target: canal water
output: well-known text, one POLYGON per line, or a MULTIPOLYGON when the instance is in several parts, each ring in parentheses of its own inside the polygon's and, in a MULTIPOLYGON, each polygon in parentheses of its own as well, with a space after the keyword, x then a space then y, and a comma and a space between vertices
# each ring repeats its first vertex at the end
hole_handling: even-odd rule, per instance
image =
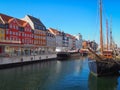
POLYGON ((88 61, 87 57, 83 57, 81 58, 73 59, 62 61, 57 60, 53 61, 42 62, 28 65, 24 66, 17 67, 6 69, 1 69, 0 72, 0 90, 120 90, 120 78, 119 76, 109 77, 104 77, 98 78, 90 74, 88 66, 88 61))

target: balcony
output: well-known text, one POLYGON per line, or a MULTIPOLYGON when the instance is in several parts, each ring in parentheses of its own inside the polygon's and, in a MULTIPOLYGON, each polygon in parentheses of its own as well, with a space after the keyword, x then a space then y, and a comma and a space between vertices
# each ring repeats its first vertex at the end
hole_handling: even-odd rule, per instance
POLYGON ((8 40, 0 40, 0 43, 6 44, 11 43, 21 44, 21 41, 8 40))

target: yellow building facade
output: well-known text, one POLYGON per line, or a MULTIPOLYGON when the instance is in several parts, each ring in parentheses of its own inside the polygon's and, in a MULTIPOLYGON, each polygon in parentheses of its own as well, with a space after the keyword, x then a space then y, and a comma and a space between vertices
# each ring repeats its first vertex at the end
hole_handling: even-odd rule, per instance
POLYGON ((0 29, 0 42, 4 41, 5 39, 5 30, 1 28, 0 29))

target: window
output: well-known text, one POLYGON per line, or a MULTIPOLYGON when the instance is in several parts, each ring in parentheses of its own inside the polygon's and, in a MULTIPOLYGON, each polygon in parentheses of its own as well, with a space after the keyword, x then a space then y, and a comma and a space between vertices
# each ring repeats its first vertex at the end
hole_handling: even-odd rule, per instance
POLYGON ((14 40, 12 36, 10 40, 14 40))
POLYGON ((13 32, 13 36, 15 33, 16 32, 13 32))
POLYGON ((4 38, 2 37, 0 39, 1 40, 4 38))
POLYGON ((8 37, 6 37, 6 40, 8 40, 8 37))
POLYGON ((14 30, 15 29, 15 25, 13 25, 14 30))
POLYGON ((27 29, 26 27, 26 31, 27 33, 27 29))
POLYGON ((18 30, 18 26, 16 26, 17 31, 18 30))
POLYGON ((12 35, 12 31, 10 31, 11 36, 12 35))
POLYGON ((10 33, 8 32, 10 31, 6 31, 6 34, 10 33))
POLYGON ((22 33, 22 36, 24 36, 24 33, 22 33))
POLYGON ((17 31, 16 34, 17 35, 18 35, 17 31))
POLYGON ((12 24, 10 24, 10 28, 12 28, 12 24))
POLYGON ((24 42, 24 39, 22 39, 22 42, 24 42))
POLYGON ((1 30, 1 33, 4 34, 4 32, 5 31, 1 30))

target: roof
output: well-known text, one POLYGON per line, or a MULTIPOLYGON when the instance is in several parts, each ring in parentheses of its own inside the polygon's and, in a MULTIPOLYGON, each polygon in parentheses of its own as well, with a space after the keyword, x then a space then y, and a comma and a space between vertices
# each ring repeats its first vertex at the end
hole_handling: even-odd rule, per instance
POLYGON ((38 25, 46 27, 44 25, 40 20, 40 19, 37 18, 29 15, 27 15, 31 20, 33 23, 38 25))
POLYGON ((9 22, 10 19, 11 21, 13 17, 0 13, 0 15, 4 22, 7 23, 9 22))
POLYGON ((19 24, 24 27, 24 26, 28 24, 29 23, 25 21, 20 19, 16 19, 19 24))
POLYGON ((5 23, 8 23, 15 19, 16 19, 19 25, 23 27, 29 23, 23 20, 12 17, 7 15, 3 14, 0 13, 1 18, 2 18, 5 23))
POLYGON ((51 28, 48 29, 52 34, 57 35, 61 35, 61 32, 55 29, 51 28))
POLYGON ((70 37, 72 39, 76 39, 76 37, 72 35, 67 33, 66 36, 70 37))
POLYGON ((75 37, 73 35, 66 33, 66 36, 70 38, 75 39, 75 37))

